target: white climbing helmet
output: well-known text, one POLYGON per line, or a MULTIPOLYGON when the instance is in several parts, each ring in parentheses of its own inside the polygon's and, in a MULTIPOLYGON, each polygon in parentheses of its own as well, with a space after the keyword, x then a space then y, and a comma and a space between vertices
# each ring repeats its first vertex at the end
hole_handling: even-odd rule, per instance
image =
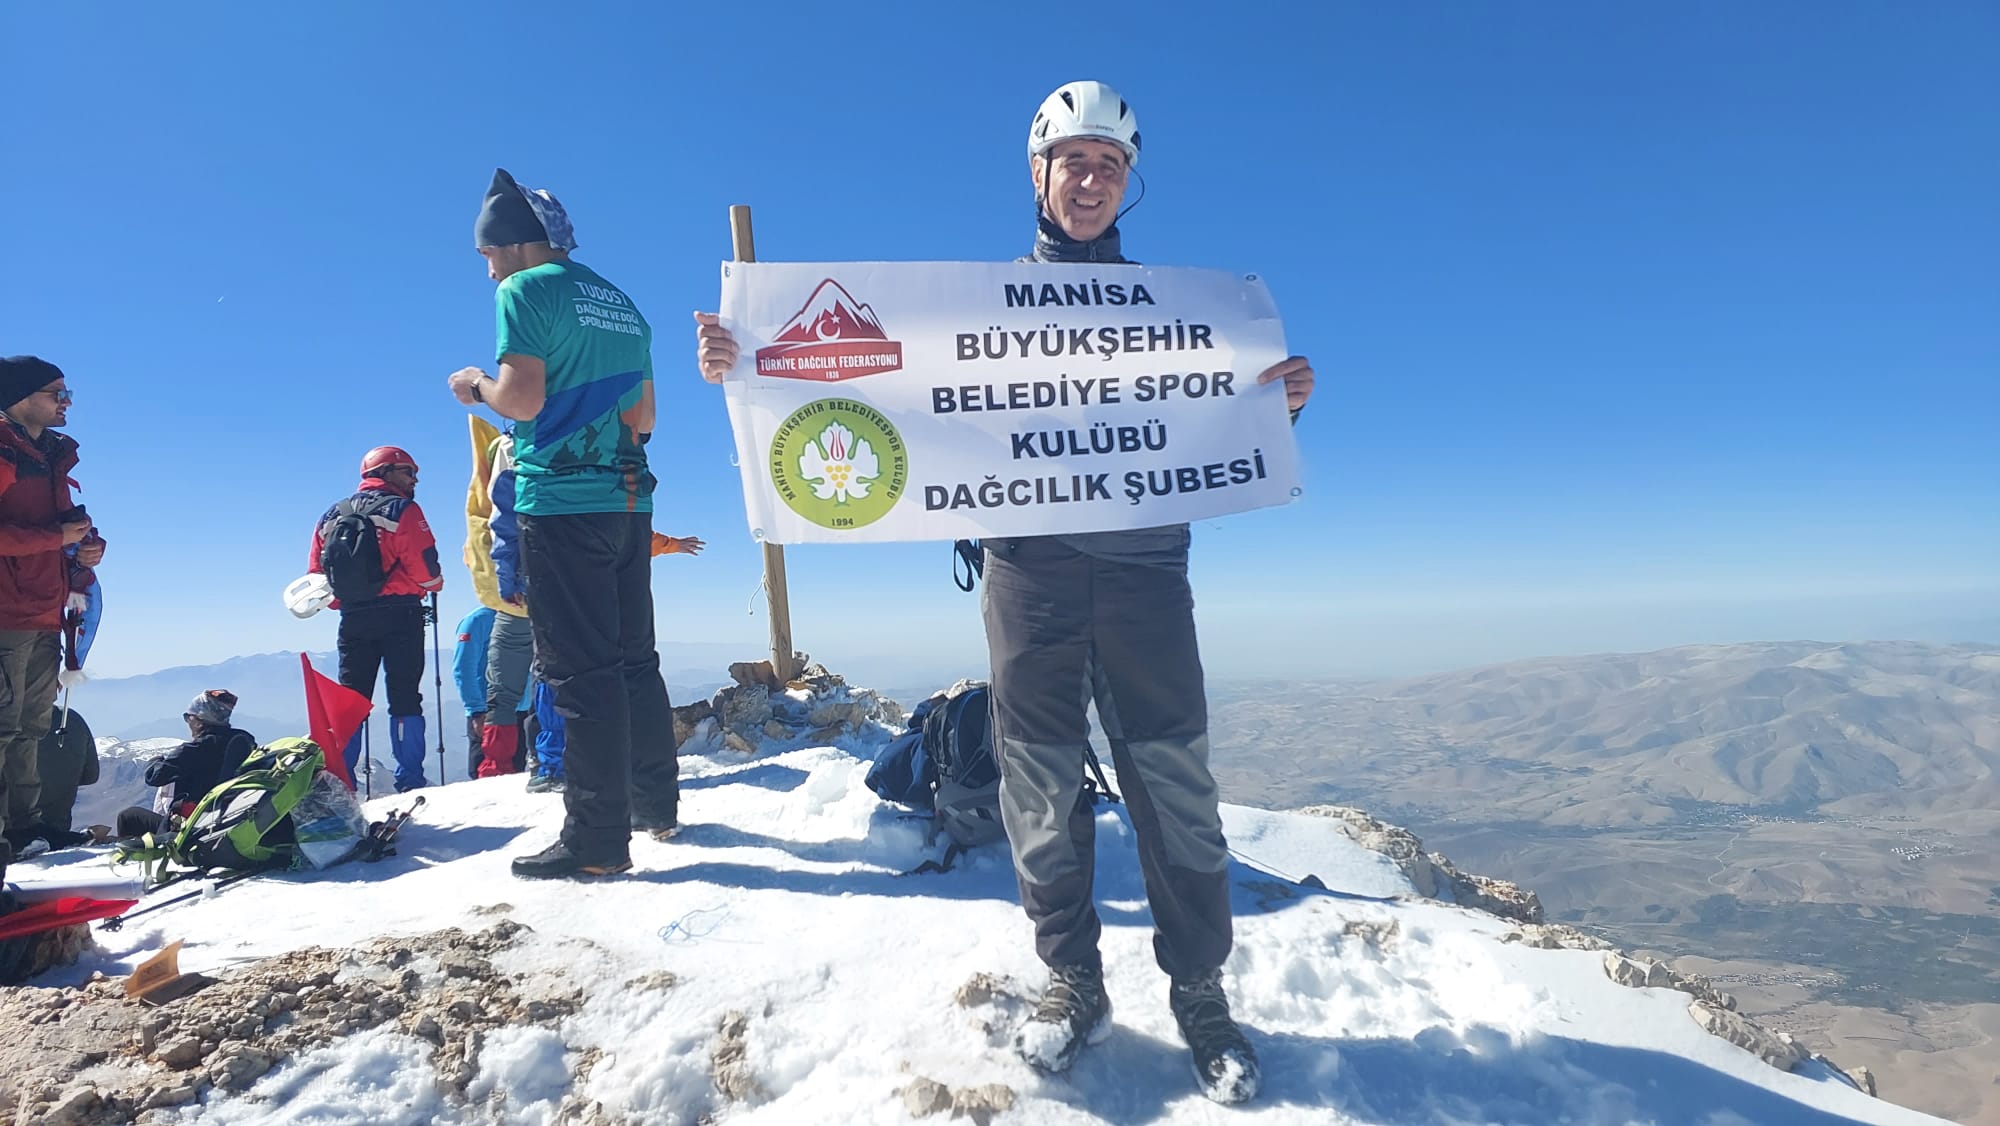
POLYGON ((1031 156, 1041 155, 1061 141, 1077 138, 1099 139, 1116 144, 1126 152, 1129 166, 1137 166, 1141 144, 1135 114, 1115 89, 1102 82, 1086 80, 1066 83, 1049 95, 1035 114, 1029 136, 1029 152, 1031 156))
POLYGON ((331 587, 324 574, 310 573, 290 583, 284 593, 284 602, 287 608, 296 618, 308 618, 330 605, 334 598, 331 587))

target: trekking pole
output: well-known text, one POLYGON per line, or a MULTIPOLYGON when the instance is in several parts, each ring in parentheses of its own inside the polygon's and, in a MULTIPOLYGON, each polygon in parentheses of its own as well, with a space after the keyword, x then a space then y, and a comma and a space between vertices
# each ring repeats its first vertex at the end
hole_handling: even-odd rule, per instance
POLYGON ((427 801, 420 795, 415 802, 400 812, 392 810, 381 820, 370 824, 367 835, 357 843, 351 855, 355 858, 367 862, 374 862, 394 854, 394 842, 401 829, 427 801))
POLYGON ((210 894, 246 878, 260 873, 252 869, 216 881, 207 888, 193 890, 135 912, 131 912, 104 920, 98 927, 103 931, 117 931, 128 920, 195 898, 210 894))
POLYGON ((441 652, 438 595, 433 591, 430 595, 430 605, 433 640, 434 699, 439 711, 439 721, 436 726, 438 754, 440 761, 439 785, 446 784, 446 749, 443 718, 442 694, 441 652))
POLYGON ((364 772, 364 800, 372 799, 372 750, 369 733, 370 721, 364 717, 361 729, 362 739, 362 752, 364 772))

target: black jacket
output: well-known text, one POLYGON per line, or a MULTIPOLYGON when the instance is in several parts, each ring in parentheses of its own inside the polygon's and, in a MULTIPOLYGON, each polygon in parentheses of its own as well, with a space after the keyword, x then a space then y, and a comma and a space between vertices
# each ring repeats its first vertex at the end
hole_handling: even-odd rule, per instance
POLYGON ((1122 253, 1121 236, 1115 224, 1097 238, 1086 242, 1071 239, 1057 224, 1043 215, 1039 220, 1033 253, 1025 260, 1049 263, 1129 263, 1122 253))
POLYGON ((207 729, 199 738, 186 741, 147 767, 143 780, 150 786, 174 786, 173 800, 177 809, 197 802, 224 780, 234 777, 257 745, 254 737, 247 732, 232 728, 207 729))

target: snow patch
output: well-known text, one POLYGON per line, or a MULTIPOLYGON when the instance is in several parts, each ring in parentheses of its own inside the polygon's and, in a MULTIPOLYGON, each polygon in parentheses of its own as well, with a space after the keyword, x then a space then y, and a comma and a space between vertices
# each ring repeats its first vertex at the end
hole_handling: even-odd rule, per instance
POLYGON ((422 1126, 455 1117, 437 1089, 430 1060, 434 1045, 410 1035, 379 1030, 362 1033, 309 1054, 256 1084, 239 1099, 212 1098, 206 1106, 183 1108, 175 1120, 230 1126, 422 1126))
POLYGON ((487 1103, 496 1093, 500 1096, 498 1109, 505 1121, 523 1126, 550 1126, 556 1119, 556 1114, 571 1081, 569 1050, 558 1034, 543 1028, 503 1028, 487 1034, 479 1052, 480 1070, 467 1088, 467 1096, 476 1103, 487 1103))

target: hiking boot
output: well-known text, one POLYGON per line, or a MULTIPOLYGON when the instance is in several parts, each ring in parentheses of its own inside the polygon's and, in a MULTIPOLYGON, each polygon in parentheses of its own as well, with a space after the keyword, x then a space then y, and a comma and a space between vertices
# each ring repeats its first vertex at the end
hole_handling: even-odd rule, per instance
POLYGON ((675 820, 670 820, 663 824, 634 818, 632 822, 632 830, 636 833, 646 833, 654 839, 665 842, 679 835, 682 829, 675 820))
POLYGON ((536 773, 529 778, 526 785, 527 792, 534 793, 559 793, 564 791, 564 782, 561 778, 549 773, 536 773))
POLYGON ((1049 981, 1034 1011, 1015 1034, 1015 1050, 1027 1063, 1044 1071, 1056 1073, 1067 1071, 1085 1045, 1102 1041, 1111 1030, 1111 1010, 1101 968, 1094 966, 1051 967, 1049 981))
POLYGON ((1169 990, 1170 1008, 1191 1051, 1193 1067, 1204 1095, 1219 1104, 1237 1104, 1256 1096, 1260 1083, 1260 1070, 1254 1050, 1231 1016, 1218 969, 1196 978, 1174 979, 1169 990))
POLYGON ((629 858, 608 858, 604 860, 592 860, 574 853, 565 843, 558 841, 539 853, 515 858, 511 865, 514 876, 530 878, 593 877, 611 875, 629 870, 632 866, 629 858))

